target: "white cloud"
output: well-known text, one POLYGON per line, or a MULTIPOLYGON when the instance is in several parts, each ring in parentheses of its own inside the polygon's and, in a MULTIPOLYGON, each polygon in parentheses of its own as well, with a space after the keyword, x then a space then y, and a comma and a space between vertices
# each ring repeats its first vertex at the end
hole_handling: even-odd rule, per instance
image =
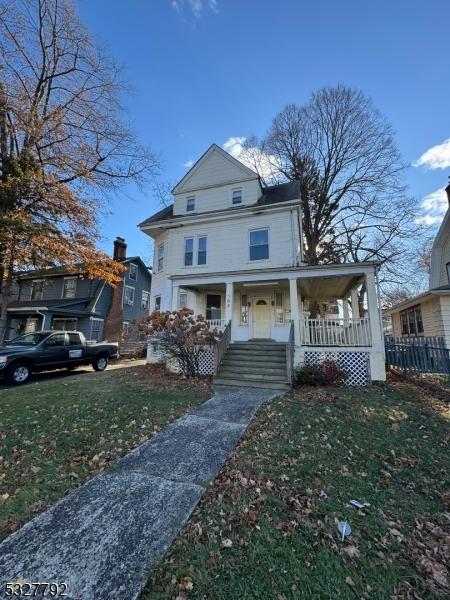
POLYGON ((278 160, 275 156, 266 154, 255 146, 251 147, 244 147, 247 138, 242 136, 235 136, 227 139, 222 147, 235 158, 239 160, 253 171, 257 171, 262 178, 268 183, 272 181, 276 175, 278 160))
POLYGON ((193 167, 191 166, 195 163, 194 162, 191 158, 191 160, 189 160, 184 163, 183 164, 184 167, 188 168, 193 167))
POLYGON ((444 215, 447 210, 449 205, 446 193, 444 187, 429 194, 422 200, 421 207, 423 214, 417 216, 416 221, 417 223, 428 226, 436 225, 441 223, 444 215))
POLYGON ((444 169, 450 167, 450 137, 441 144, 432 147, 425 152, 418 160, 413 163, 414 168, 415 167, 423 166, 430 169, 444 169))
POLYGON ((218 12, 218 0, 170 0, 172 7, 180 14, 183 10, 185 5, 192 10, 195 17, 200 17, 202 11, 204 6, 208 6, 213 12, 218 12))

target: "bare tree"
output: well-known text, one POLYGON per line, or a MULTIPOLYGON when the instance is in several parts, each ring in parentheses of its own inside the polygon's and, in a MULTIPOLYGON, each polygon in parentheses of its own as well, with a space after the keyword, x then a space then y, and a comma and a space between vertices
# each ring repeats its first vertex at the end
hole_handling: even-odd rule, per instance
POLYGON ((136 140, 121 100, 127 89, 119 68, 107 52, 99 48, 77 16, 71 0, 0 0, 0 295, 7 296, 13 270, 33 265, 43 267, 57 263, 67 265, 82 262, 90 275, 102 277, 111 282, 117 281, 121 267, 96 249, 98 215, 105 200, 105 193, 117 190, 124 181, 131 180, 141 184, 153 174, 157 166, 156 157, 136 140))
MULTIPOLYGON (((376 260, 386 265, 392 276, 400 279, 397 266, 408 250, 410 238, 418 229, 415 219, 416 211, 415 201, 407 196, 402 179, 404 167, 394 142, 392 129, 367 97, 361 92, 342 86, 319 89, 305 106, 287 105, 274 119, 266 136, 258 145, 258 149, 270 162, 275 174, 269 181, 299 180, 300 184, 305 242, 305 259, 310 264, 334 262, 376 260)), ((245 159, 250 160, 255 151, 249 149, 253 142, 245 150, 245 159)))

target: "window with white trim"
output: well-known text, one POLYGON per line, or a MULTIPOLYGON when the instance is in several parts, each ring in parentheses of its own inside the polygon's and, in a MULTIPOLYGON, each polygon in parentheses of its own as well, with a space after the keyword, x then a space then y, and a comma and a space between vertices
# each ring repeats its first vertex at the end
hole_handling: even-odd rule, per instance
POLYGON ((186 212, 193 212, 195 209, 195 196, 190 196, 186 198, 186 212))
POLYGON ((66 277, 63 281, 63 291, 62 298, 65 299, 71 299, 76 297, 76 295, 77 277, 66 277))
POLYGON ((63 318, 53 317, 51 327, 52 330, 73 331, 77 330, 77 318, 63 318))
POLYGON ((232 200, 231 198, 232 205, 238 205, 242 203, 242 188, 236 188, 232 189, 232 200))
POLYGON ((179 309, 187 307, 188 295, 186 292, 180 292, 179 295, 179 309))
POLYGON ((132 263, 130 263, 128 272, 128 276, 131 281, 137 281, 138 273, 138 267, 136 264, 132 263))
POLYGON ((240 317, 240 321, 242 325, 248 325, 248 310, 249 312, 248 303, 248 298, 247 294, 241 294, 241 304, 240 317))
POLYGON ((159 245, 158 249, 157 262, 157 271, 160 272, 163 270, 164 264, 164 242, 163 244, 159 245))
POLYGON ((424 331, 421 306, 417 305, 400 312, 400 316, 402 332, 402 335, 409 335, 413 336, 423 334, 424 331))
POLYGON ((160 311, 161 309, 161 296, 159 295, 157 296, 155 296, 155 305, 154 310, 156 311, 160 311))
POLYGON ((125 336, 129 335, 131 329, 130 322, 128 321, 123 321, 122 328, 122 334, 125 336))
POLYGON ((42 300, 43 296, 44 286, 44 280, 34 280, 32 283, 31 296, 31 300, 42 300))
POLYGON ((91 339, 97 341, 101 341, 101 332, 103 320, 94 318, 92 320, 91 335, 91 339))
POLYGON ((145 309, 149 309, 150 307, 150 292, 144 290, 142 291, 141 308, 145 309))
POLYGON ((184 257, 184 265, 187 266, 192 266, 193 264, 194 248, 194 238, 190 237, 191 238, 185 238, 184 257))
POLYGON ((129 306, 133 306, 134 304, 134 300, 135 288, 130 286, 125 286, 124 289, 124 305, 129 306))
POLYGON ((275 324, 280 325, 284 324, 284 312, 283 293, 281 292, 275 292, 275 324))
POLYGON ((269 258, 269 231, 267 227, 263 229, 251 230, 249 233, 249 237, 250 261, 264 260, 269 258))
POLYGON ((198 243, 197 264, 200 265, 206 265, 207 255, 207 237, 205 236, 201 236, 199 237, 198 238, 198 243))

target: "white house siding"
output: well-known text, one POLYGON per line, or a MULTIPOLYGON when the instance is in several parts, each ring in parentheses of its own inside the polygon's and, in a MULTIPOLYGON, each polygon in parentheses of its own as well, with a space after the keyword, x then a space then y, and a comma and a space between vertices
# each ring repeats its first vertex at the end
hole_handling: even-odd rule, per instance
POLYGON ((446 347, 450 349, 450 296, 441 296, 438 298, 440 306, 440 324, 443 332, 435 335, 443 335, 445 339, 446 343, 446 347))
MULTIPOLYGON (((296 260, 296 250, 298 246, 298 229, 293 216, 291 223, 290 210, 285 210, 281 212, 265 211, 261 214, 201 224, 187 224, 181 228, 170 230, 170 252, 167 263, 167 274, 175 275, 200 274, 224 271, 243 271, 258 268, 262 269, 293 266, 296 260), (184 267, 184 244, 187 237, 207 236, 207 265, 184 267), (249 230, 267 228, 269 232, 269 260, 249 261, 249 230)), ((196 245, 194 245, 194 263, 196 258, 196 245)))
POLYGON ((242 202, 239 206, 255 204, 261 195, 261 188, 257 179, 253 181, 246 181, 236 182, 232 184, 226 184, 206 189, 197 190, 194 192, 186 192, 174 195, 174 215, 193 214, 222 210, 233 206, 231 201, 232 197, 232 190, 236 188, 242 188, 242 202), (191 196, 195 196, 195 210, 186 214, 186 199, 191 196))
POLYGON ((450 263, 450 235, 447 231, 442 241, 442 245, 440 249, 440 259, 439 282, 433 287, 437 287, 449 284, 449 280, 446 267, 447 263, 450 263))

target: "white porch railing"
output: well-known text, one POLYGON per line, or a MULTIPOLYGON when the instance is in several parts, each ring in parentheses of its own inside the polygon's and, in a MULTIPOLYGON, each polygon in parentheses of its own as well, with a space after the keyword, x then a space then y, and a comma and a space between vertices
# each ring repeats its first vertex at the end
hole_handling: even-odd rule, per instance
POLYGON ((207 323, 210 329, 216 329, 220 332, 224 331, 226 323, 226 319, 213 319, 211 320, 206 320, 207 323))
POLYGON ((306 317, 300 321, 301 340, 301 344, 307 346, 339 346, 343 347, 364 346, 371 346, 370 323, 368 317, 360 318, 355 318, 311 319, 306 317))

